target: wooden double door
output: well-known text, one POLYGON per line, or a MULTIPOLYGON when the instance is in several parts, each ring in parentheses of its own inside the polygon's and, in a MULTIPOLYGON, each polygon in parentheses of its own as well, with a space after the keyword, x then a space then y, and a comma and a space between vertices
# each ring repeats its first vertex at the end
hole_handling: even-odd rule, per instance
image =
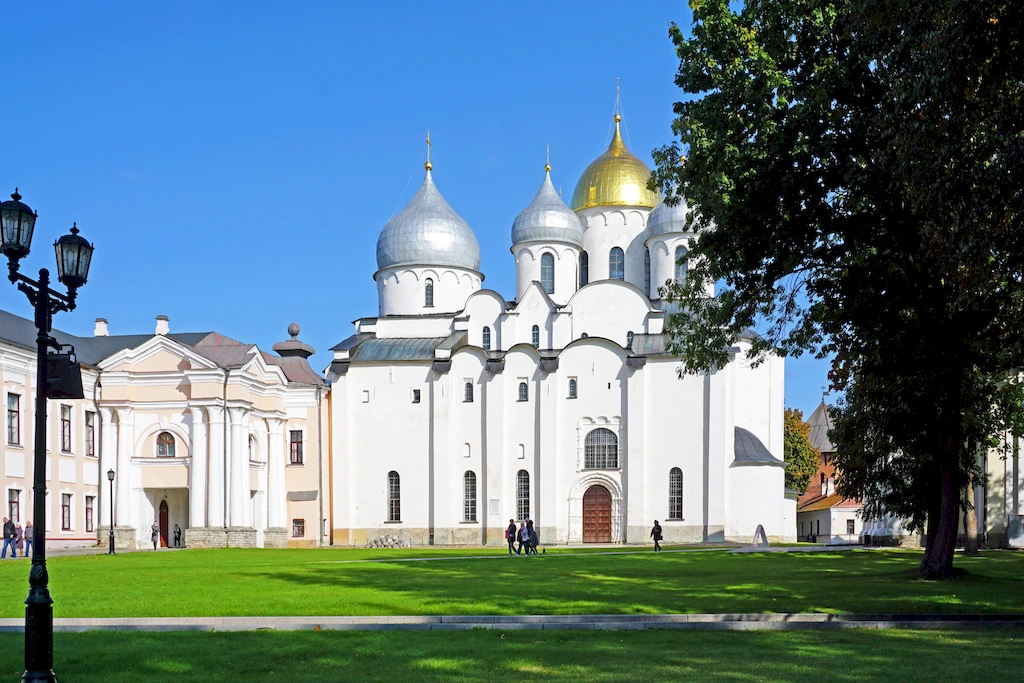
POLYGON ((583 499, 583 543, 610 543, 612 539, 612 525, 611 521, 612 505, 612 498, 608 489, 600 485, 593 485, 586 490, 583 499))

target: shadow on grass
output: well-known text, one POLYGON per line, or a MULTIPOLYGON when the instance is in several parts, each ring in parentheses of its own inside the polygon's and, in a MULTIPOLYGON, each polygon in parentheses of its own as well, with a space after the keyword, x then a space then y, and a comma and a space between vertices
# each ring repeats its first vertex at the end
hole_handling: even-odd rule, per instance
MULTIPOLYGON (((57 634, 55 669, 60 680, 95 683, 204 680, 230 683, 260 681, 454 681, 462 683, 503 680, 610 681, 644 680, 771 681, 816 680, 851 681, 1019 680, 1019 654, 1024 638, 1020 632, 858 631, 795 632, 691 632, 669 631, 625 632, 505 632, 476 630, 455 632, 107 633, 57 634)), ((0 635, 0 676, 12 681, 21 674, 20 637, 0 635)))

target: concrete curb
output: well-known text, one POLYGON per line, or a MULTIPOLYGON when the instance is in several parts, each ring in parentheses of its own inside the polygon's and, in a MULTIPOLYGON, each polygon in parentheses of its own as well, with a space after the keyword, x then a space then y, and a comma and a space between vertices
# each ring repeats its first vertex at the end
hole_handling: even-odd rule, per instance
MULTIPOLYGON (((881 629, 895 628, 914 629, 989 629, 1024 628, 1024 614, 991 615, 919 614, 825 614, 808 613, 754 614, 684 614, 475 616, 380 616, 262 617, 86 618, 54 618, 54 630, 61 632, 106 631, 248 631, 266 630, 287 631, 319 630, 466 630, 479 628, 497 630, 636 630, 659 629, 734 630, 821 630, 858 628, 881 629)), ((24 620, 0 618, 0 633, 24 632, 24 620)))

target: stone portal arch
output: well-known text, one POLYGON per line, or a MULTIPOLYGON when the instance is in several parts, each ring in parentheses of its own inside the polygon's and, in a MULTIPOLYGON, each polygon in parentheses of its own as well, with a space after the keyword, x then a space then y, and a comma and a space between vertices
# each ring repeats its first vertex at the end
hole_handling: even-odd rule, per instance
POLYGON ((583 543, 584 520, 583 511, 584 497, 589 489, 594 486, 600 486, 606 489, 611 498, 610 523, 611 529, 609 543, 623 543, 625 530, 623 520, 626 502, 624 498, 618 472, 586 472, 576 480, 570 490, 568 500, 569 514, 568 543, 583 543))

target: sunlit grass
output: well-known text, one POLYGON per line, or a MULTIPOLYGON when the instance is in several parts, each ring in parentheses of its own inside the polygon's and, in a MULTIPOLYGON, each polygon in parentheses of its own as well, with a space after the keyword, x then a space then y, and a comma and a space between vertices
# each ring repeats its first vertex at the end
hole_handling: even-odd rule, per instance
MULTIPOLYGON (((56 617, 183 616, 426 615, 605 614, 787 612, 858 613, 977 613, 1020 612, 1024 603, 1024 553, 988 552, 955 561, 966 573, 955 581, 929 582, 916 578, 920 553, 898 550, 842 552, 733 554, 723 551, 616 554, 553 552, 536 557, 508 557, 489 549, 471 552, 491 554, 483 560, 467 557, 468 550, 363 551, 359 550, 247 550, 231 549, 49 558, 48 564, 56 617), (444 561, 365 562, 359 559, 437 558, 444 561)), ((23 616, 28 562, 0 561, 0 617, 23 616)))

